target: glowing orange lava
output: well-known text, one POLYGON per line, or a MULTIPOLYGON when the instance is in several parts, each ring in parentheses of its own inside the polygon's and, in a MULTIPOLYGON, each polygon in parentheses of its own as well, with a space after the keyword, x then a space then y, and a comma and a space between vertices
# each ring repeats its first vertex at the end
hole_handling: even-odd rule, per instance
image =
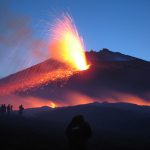
POLYGON ((47 84, 48 83, 61 80, 66 80, 75 73, 69 69, 65 68, 61 69, 57 69, 53 71, 48 72, 42 72, 42 71, 37 73, 37 72, 33 70, 33 71, 28 72, 28 70, 25 70, 22 74, 15 77, 13 77, 13 76, 9 78, 9 82, 4 84, 0 84, 0 96, 4 95, 8 95, 13 93, 21 91, 25 91, 31 88, 32 88, 47 84), (23 74, 26 74, 24 77, 23 74))
POLYGON ((85 70, 89 68, 89 65, 87 65, 84 49, 85 49, 84 46, 83 40, 79 35, 75 25, 72 19, 69 15, 64 15, 62 19, 58 19, 52 29, 52 37, 49 48, 50 48, 51 53, 51 57, 62 62, 64 62, 68 64, 73 68, 78 71, 83 70, 85 70))
POLYGON ((51 102, 50 107, 52 108, 56 108, 56 104, 53 102, 51 102))

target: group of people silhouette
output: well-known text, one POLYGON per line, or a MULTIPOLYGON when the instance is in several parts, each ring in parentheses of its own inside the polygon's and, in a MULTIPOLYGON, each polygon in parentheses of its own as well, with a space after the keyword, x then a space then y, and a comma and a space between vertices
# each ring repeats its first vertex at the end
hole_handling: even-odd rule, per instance
MULTIPOLYGON (((8 113, 9 114, 13 112, 13 105, 8 104, 7 106, 4 104, 3 103, 0 107, 0 113, 3 114, 8 113)), ((19 110, 18 112, 21 116, 23 113, 24 108, 22 104, 19 106, 19 110)))
POLYGON ((5 112, 9 113, 13 111, 13 105, 8 104, 7 106, 4 104, 2 104, 0 108, 0 112, 3 113, 7 113, 5 112))

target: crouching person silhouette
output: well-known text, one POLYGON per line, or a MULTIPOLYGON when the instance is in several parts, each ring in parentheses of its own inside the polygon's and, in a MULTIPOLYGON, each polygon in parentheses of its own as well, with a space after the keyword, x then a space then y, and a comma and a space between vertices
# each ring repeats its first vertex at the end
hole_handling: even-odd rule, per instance
POLYGON ((66 135, 68 139, 69 145, 70 150, 85 150, 87 149, 87 145, 88 139, 92 136, 92 132, 90 126, 87 122, 84 121, 84 117, 82 115, 78 115, 73 118, 71 122, 68 126, 66 130, 66 135))

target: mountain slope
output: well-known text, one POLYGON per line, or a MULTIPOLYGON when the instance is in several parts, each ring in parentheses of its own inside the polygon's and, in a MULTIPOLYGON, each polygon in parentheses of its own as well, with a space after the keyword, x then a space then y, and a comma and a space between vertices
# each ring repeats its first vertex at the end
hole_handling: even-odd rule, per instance
MULTIPOLYGON (((98 101, 116 101, 131 102, 139 104, 147 104, 150 100, 150 77, 149 79, 150 73, 150 62, 145 61, 137 58, 117 53, 112 52, 106 49, 101 50, 103 51, 97 52, 88 52, 86 53, 88 61, 91 65, 90 69, 78 73, 72 76, 67 81, 60 80, 56 82, 52 82, 35 87, 21 90, 15 94, 25 97, 31 96, 41 98, 46 100, 51 98, 55 102, 61 105, 67 105, 78 104, 81 102, 77 99, 87 99, 89 96, 91 100, 85 102, 98 101), (73 100, 77 103, 72 103, 71 99, 75 99, 73 100), (85 97, 81 97, 82 94, 85 97)), ((58 68, 65 68, 66 66, 50 59, 42 63, 34 66, 25 70, 12 75, 0 80, 0 86, 10 81, 14 81, 19 83, 20 79, 24 78, 26 73, 28 78, 31 78, 38 74, 42 72, 50 72, 58 68), (45 65, 47 67, 41 67, 45 65)))

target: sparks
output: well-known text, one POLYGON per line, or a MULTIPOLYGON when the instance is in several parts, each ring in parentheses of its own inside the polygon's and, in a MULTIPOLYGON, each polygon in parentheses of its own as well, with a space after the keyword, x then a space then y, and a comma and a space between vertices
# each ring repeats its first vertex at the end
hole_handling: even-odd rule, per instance
POLYGON ((52 29, 52 38, 49 46, 51 54, 51 57, 57 60, 67 63, 73 68, 78 71, 85 70, 86 70, 89 68, 89 64, 88 66, 87 63, 84 50, 84 43, 82 37, 79 36, 77 29, 72 19, 69 15, 64 15, 62 18, 57 20, 52 29))

